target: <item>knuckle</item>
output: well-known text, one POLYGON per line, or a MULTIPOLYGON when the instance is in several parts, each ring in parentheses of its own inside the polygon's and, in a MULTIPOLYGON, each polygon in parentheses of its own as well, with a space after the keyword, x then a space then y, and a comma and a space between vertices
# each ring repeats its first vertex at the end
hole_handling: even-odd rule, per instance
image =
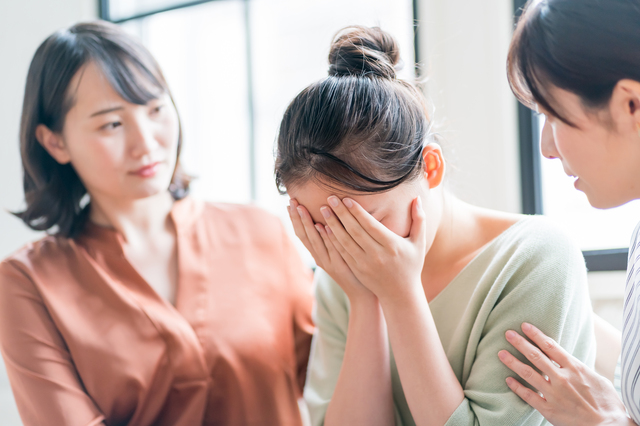
POLYGON ((349 232, 354 238, 358 239, 362 237, 363 236, 363 232, 361 228, 353 226, 352 229, 349 230, 349 232))
POLYGON ((377 265, 383 265, 384 263, 384 257, 379 251, 375 251, 371 256, 371 258, 370 258, 373 263, 377 265))
POLYGON ((554 350, 556 348, 556 344, 554 340, 550 338, 546 338, 542 343, 542 346, 543 350, 548 351, 554 350))
POLYGON ((573 362, 570 366, 574 369, 577 374, 583 376, 587 375, 589 372, 585 367, 585 365, 580 362, 573 362))
POLYGON ((528 357, 530 361, 535 362, 536 362, 542 359, 542 353, 538 350, 533 350, 528 357))
POLYGON ((560 374, 555 378, 555 382, 561 387, 567 387, 569 384, 569 378, 564 374, 560 374))
POLYGON ((521 371, 522 378, 528 381, 533 377, 535 373, 533 369, 529 366, 524 366, 522 372, 521 371))
POLYGON ((522 385, 519 385, 519 394, 524 401, 529 402, 533 399, 534 395, 532 391, 528 388, 522 385))

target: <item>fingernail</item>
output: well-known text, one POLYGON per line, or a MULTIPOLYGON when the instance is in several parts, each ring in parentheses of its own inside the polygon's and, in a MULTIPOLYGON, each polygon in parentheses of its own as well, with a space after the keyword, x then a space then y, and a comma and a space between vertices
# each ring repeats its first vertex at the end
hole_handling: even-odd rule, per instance
POLYGON ((503 351, 499 351, 498 355, 501 360, 505 360, 507 358, 507 354, 506 351, 502 350, 503 351))
POLYGON ((326 207, 322 207, 321 210, 322 215, 326 218, 328 219, 331 215, 330 209, 326 207))
POLYGON ((328 200, 329 204, 333 207, 337 207, 339 205, 339 201, 337 197, 333 196, 332 196, 328 198, 328 200))
POLYGON ((526 323, 526 322, 522 324, 522 330, 525 332, 527 332, 531 330, 532 326, 528 323, 526 323))
POLYGON ((510 387, 514 384, 514 379, 510 377, 507 377, 506 380, 507 385, 510 387))
POLYGON ((301 207, 298 207, 297 210, 302 220, 303 216, 303 211, 301 207))
POLYGON ((418 208, 422 208, 422 203, 421 198, 419 195, 417 198, 417 206, 418 208))
POLYGON ((346 207, 349 208, 353 207, 353 201, 350 199, 349 198, 345 198, 344 200, 343 198, 343 202, 346 207))
POLYGON ((331 235, 332 233, 332 231, 330 227, 329 226, 325 226, 325 231, 326 229, 327 234, 331 235))
POLYGON ((515 339, 516 335, 515 331, 509 330, 506 332, 506 336, 507 340, 511 340, 515 339))
POLYGON ((315 227, 318 232, 321 232, 321 226, 319 224, 315 224, 315 227))

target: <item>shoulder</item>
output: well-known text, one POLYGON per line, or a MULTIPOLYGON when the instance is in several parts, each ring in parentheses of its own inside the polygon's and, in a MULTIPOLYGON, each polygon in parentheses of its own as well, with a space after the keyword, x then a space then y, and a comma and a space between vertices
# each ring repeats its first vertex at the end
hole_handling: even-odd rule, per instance
POLYGON ((0 298, 3 303, 9 303, 17 297, 24 298, 40 299, 38 284, 42 277, 56 276, 71 263, 75 252, 75 245, 72 240, 54 236, 46 236, 40 240, 29 243, 16 251, 0 262, 0 298))
POLYGON ((216 235, 229 240, 248 241, 263 244, 272 244, 284 245, 287 237, 283 224, 277 216, 257 206, 226 203, 214 203, 204 202, 202 206, 201 223, 216 235))
POLYGON ((586 265, 581 250, 563 230, 549 219, 541 216, 525 216, 495 239, 478 258, 472 270, 482 276, 481 283, 500 300, 510 295, 513 299, 517 295, 530 299, 555 297, 559 300, 564 300, 571 295, 588 294, 586 265))
POLYGON ((43 265, 50 264, 57 264, 61 258, 69 257, 69 252, 73 250, 75 245, 72 240, 65 238, 54 236, 47 236, 39 240, 28 243, 4 259, 0 263, 0 282, 5 275, 14 275, 19 272, 24 275, 28 275, 37 268, 43 265))
POLYGON ((501 236, 499 242, 489 251, 487 261, 489 266, 487 270, 492 272, 487 276, 495 278, 491 287, 500 301, 528 300, 529 304, 518 304, 519 308, 534 309, 541 303, 549 307, 554 306, 561 310, 573 305, 577 309, 588 304, 587 270, 582 252, 572 239, 557 225, 547 218, 538 216, 528 216, 516 223, 501 236))
POLYGON ((288 252, 290 243, 283 224, 277 216, 257 206, 225 203, 210 203, 204 202, 202 206, 202 210, 198 220, 196 229, 205 231, 212 241, 217 241, 228 247, 253 247, 273 255, 284 256, 283 252, 288 252))
POLYGON ((525 262, 531 264, 572 265, 584 268, 585 264, 581 251, 577 245, 559 226, 549 219, 543 216, 524 216, 496 239, 502 243, 498 250, 518 261, 525 262))
POLYGON ((206 219, 220 221, 232 225, 237 225, 248 226, 252 228, 262 228, 266 226, 267 230, 275 226, 278 230, 283 227, 278 217, 264 209, 253 205, 248 205, 225 203, 215 203, 205 202, 203 205, 203 215, 206 219))
POLYGON ((637 252, 640 246, 640 223, 638 223, 635 228, 630 241, 629 252, 628 263, 631 264, 635 261, 632 260, 637 256, 637 252))

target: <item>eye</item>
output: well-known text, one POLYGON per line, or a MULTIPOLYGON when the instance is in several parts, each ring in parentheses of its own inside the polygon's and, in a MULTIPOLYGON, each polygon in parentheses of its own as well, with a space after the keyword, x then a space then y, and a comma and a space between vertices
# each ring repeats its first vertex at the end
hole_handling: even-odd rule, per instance
POLYGON ((161 112, 161 110, 166 106, 164 105, 157 105, 151 108, 151 113, 153 114, 157 114, 161 112))
POLYGON ((121 126, 122 124, 121 122, 117 121, 113 122, 111 122, 106 124, 101 127, 102 130, 113 130, 121 126))

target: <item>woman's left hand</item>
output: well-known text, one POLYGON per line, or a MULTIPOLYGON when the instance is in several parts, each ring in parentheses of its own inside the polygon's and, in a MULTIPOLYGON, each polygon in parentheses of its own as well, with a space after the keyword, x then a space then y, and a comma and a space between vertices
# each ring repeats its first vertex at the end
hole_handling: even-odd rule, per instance
POLYGON ((499 351, 499 358, 505 365, 542 394, 542 396, 511 377, 507 378, 507 384, 513 392, 538 411, 551 423, 556 426, 573 425, 587 426, 592 425, 636 425, 627 416, 623 405, 610 381, 601 376, 560 347, 555 341, 530 324, 525 323, 521 326, 524 333, 537 347, 512 330, 507 331, 507 340, 533 364, 546 378, 533 368, 521 362, 505 350, 499 351))
POLYGON ((389 230, 369 214, 356 202, 348 197, 342 200, 335 196, 330 196, 327 201, 332 208, 324 207, 320 209, 327 223, 326 230, 332 243, 359 281, 377 296, 381 303, 415 296, 416 291, 423 293, 421 275, 426 249, 425 215, 419 197, 413 200, 411 208, 412 223, 410 234, 407 238, 402 238, 389 230))

